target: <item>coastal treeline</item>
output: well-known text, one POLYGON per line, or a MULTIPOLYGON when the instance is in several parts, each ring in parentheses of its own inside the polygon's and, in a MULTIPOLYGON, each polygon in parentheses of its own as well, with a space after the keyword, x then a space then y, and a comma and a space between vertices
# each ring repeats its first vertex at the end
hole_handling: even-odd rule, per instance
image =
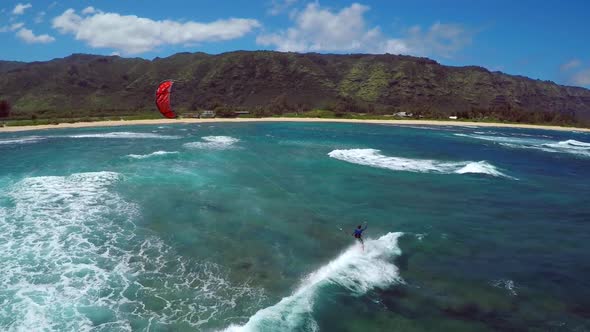
MULTIPOLYGON (((466 121, 535 124, 590 127, 590 122, 580 120, 573 111, 565 112, 557 112, 553 111, 537 112, 514 108, 500 107, 489 109, 474 108, 464 111, 443 113, 428 108, 412 110, 406 108, 390 107, 375 107, 369 104, 359 103, 353 100, 344 98, 336 102, 328 103, 320 108, 314 108, 305 103, 289 103, 283 98, 278 98, 265 106, 241 106, 225 105, 220 103, 212 105, 211 109, 218 118, 226 118, 245 117, 252 118, 277 117, 345 118, 356 119, 398 119, 453 120, 466 121)), ((6 101, 0 101, 0 120, 9 125, 50 124, 112 120, 159 119, 162 115, 155 109, 141 109, 133 111, 121 109, 106 109, 79 111, 40 110, 31 114, 22 114, 11 112, 11 105, 6 101)), ((199 117, 206 109, 182 109, 178 111, 181 117, 199 117)))
POLYGON ((10 114, 11 107, 10 103, 6 100, 0 100, 0 118, 7 118, 10 114))
POLYGON ((474 108, 458 112, 448 112, 442 113, 434 109, 427 108, 414 110, 405 108, 391 107, 378 107, 368 104, 360 103, 350 98, 343 98, 334 103, 330 103, 319 109, 315 109, 304 103, 287 103, 284 98, 278 98, 267 106, 249 107, 237 107, 226 105, 216 105, 214 109, 217 117, 268 117, 275 116, 298 117, 341 118, 392 119, 392 118, 401 119, 446 120, 452 119, 469 121, 542 124, 564 126, 590 126, 590 122, 581 121, 573 111, 558 112, 554 111, 535 112, 517 108, 508 107, 495 107, 490 109, 474 108))

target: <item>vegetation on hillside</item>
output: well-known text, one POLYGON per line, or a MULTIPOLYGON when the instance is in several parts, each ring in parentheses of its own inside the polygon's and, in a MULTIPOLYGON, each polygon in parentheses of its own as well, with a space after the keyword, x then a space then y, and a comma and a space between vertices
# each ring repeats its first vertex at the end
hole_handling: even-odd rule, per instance
POLYGON ((10 114, 11 106, 9 102, 5 100, 0 100, 0 118, 7 118, 10 114))
POLYGON ((493 72, 479 67, 453 67, 443 66, 429 59, 394 55, 355 55, 303 54, 261 51, 257 52, 234 52, 215 55, 200 53, 180 53, 167 58, 157 58, 153 60, 77 54, 64 58, 45 62, 25 63, 0 61, 0 98, 12 105, 9 120, 33 121, 75 119, 114 118, 125 116, 146 117, 159 117, 152 100, 156 84, 165 79, 176 79, 172 99, 173 107, 181 114, 193 114, 201 110, 215 110, 220 117, 234 116, 234 111, 247 111, 254 117, 301 114, 315 110, 331 111, 334 117, 391 117, 394 113, 405 112, 413 114, 413 118, 446 119, 450 116, 477 121, 495 121, 568 125, 590 125, 590 90, 493 72))

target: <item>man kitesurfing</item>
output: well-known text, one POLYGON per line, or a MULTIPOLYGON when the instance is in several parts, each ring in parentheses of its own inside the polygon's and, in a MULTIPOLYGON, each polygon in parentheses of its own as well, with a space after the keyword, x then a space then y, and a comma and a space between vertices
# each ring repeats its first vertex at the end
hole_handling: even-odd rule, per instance
POLYGON ((367 222, 365 222, 363 227, 360 225, 357 226, 357 227, 352 234, 361 244, 362 246, 363 251, 364 249, 364 242, 362 238, 362 234, 367 228, 367 222))

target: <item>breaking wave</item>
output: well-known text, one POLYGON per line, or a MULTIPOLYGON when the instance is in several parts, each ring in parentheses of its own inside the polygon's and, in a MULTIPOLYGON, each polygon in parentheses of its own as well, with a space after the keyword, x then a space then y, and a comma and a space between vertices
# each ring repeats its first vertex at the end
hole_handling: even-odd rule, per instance
POLYGON ((501 172, 494 166, 484 161, 474 162, 470 161, 458 162, 448 162, 424 159, 415 159, 396 157, 391 157, 381 154, 379 150, 373 149, 348 149, 346 150, 334 150, 328 154, 330 157, 351 163, 356 164, 399 171, 417 172, 421 173, 460 174, 468 174, 473 173, 490 175, 500 177, 509 177, 501 172))
POLYGON ((239 142, 239 139, 227 136, 207 136, 202 138, 203 142, 196 142, 186 143, 183 145, 187 148, 202 149, 208 149, 219 150, 228 149, 233 147, 235 143, 239 142))
POLYGON ((548 139, 511 137, 501 136, 478 135, 462 134, 454 134, 457 136, 489 141, 494 142, 506 147, 521 149, 532 149, 555 153, 566 153, 586 157, 590 157, 590 143, 575 140, 571 139, 563 141, 557 141, 548 139))
POLYGON ((397 267, 392 262, 395 257, 401 254, 401 250, 398 245, 398 238, 404 234, 399 232, 386 234, 378 239, 365 241, 365 250, 361 251, 358 245, 352 246, 335 259, 302 279, 299 287, 289 296, 272 306, 258 311, 242 326, 231 326, 224 330, 228 332, 257 331, 315 331, 319 329, 317 322, 313 319, 314 301, 325 287, 336 286, 345 290, 353 296, 361 296, 374 289, 384 289, 394 284, 403 282, 397 267))
POLYGON ((590 143, 588 143, 569 139, 571 140, 562 141, 555 143, 547 143, 543 145, 545 151, 558 152, 569 153, 587 157, 590 157, 590 143))

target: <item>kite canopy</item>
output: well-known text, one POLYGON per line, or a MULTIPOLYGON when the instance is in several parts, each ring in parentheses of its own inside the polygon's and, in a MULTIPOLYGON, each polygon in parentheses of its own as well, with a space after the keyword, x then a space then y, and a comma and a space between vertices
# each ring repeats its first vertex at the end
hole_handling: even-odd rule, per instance
POLYGON ((177 116, 172 109, 170 104, 170 100, 171 88, 174 81, 168 80, 161 82, 156 91, 156 104, 161 114, 168 118, 176 118, 177 116))

